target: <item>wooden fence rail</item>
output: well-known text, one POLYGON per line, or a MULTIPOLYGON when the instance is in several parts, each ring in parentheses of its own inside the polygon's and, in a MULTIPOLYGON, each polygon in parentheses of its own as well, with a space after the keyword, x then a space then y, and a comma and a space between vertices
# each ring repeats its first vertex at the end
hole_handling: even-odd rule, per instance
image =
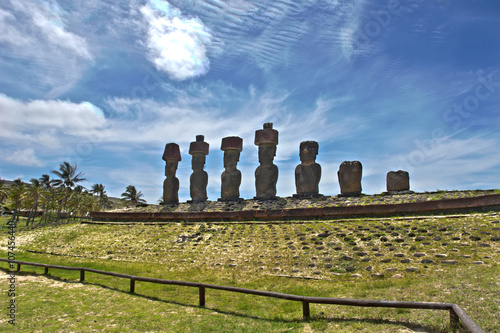
POLYGON ((206 303, 206 289, 213 289, 282 299, 294 301, 302 302, 303 314, 304 320, 310 316, 310 304, 328 304, 352 306, 365 307, 378 307, 437 310, 448 310, 450 315, 450 328, 454 330, 458 329, 459 321, 472 333, 484 333, 482 329, 471 319, 461 307, 454 303, 414 302, 387 301, 338 298, 316 297, 303 296, 256 290, 234 287, 214 285, 203 283, 161 279, 144 277, 80 267, 70 267, 28 262, 11 260, 0 258, 0 262, 7 262, 13 264, 17 264, 17 271, 20 271, 22 265, 45 267, 44 274, 48 273, 49 268, 67 270, 80 271, 80 282, 85 281, 85 272, 89 272, 123 278, 130 279, 130 293, 135 293, 136 282, 140 281, 153 283, 194 287, 199 289, 199 306, 204 307, 206 303))

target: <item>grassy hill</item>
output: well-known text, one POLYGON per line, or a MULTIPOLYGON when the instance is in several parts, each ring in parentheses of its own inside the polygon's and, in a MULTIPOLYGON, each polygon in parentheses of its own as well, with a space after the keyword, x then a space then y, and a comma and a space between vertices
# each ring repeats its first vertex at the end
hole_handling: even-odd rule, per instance
MULTIPOLYGON (((500 236, 499 213, 449 217, 397 218, 266 224, 197 223, 193 224, 174 223, 162 226, 144 225, 89 225, 73 224, 30 230, 19 230, 17 236, 17 259, 22 260, 92 268, 143 276, 218 284, 301 295, 388 300, 446 302, 458 303, 486 332, 494 332, 500 325, 500 318, 491 314, 500 313, 497 296, 500 292, 499 276, 500 236)), ((19 304, 24 308, 18 328, 27 332, 36 327, 49 327, 53 331, 92 331, 232 332, 398 332, 407 331, 446 332, 449 313, 423 310, 353 308, 327 305, 311 305, 312 320, 301 321, 301 303, 213 291, 207 292, 207 307, 197 308, 197 290, 191 288, 138 283, 136 287, 137 296, 128 294, 128 280, 90 274, 86 275, 86 283, 80 285, 77 273, 53 270, 49 278, 31 275, 21 276, 19 304)), ((43 274, 43 269, 23 266, 23 270, 43 274)), ((5 292, 0 301, 7 302, 5 292)), ((7 243, 4 235, 0 244, 7 243)))

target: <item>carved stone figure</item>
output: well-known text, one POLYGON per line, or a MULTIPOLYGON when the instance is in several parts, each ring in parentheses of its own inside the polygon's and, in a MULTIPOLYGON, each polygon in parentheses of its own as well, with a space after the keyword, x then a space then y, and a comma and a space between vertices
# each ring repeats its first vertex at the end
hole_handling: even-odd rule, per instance
POLYGON ((400 170, 396 171, 391 171, 387 173, 386 181, 387 187, 387 192, 391 193, 398 192, 406 192, 410 190, 409 173, 405 171, 400 170))
POLYGON ((206 190, 208 183, 208 176, 207 172, 203 170, 206 160, 206 156, 209 152, 209 144, 204 141, 204 135, 196 135, 196 142, 191 142, 189 152, 192 156, 192 168, 193 172, 190 177, 190 194, 193 203, 203 202, 208 199, 206 190))
POLYGON ((163 184, 163 200, 164 204, 177 203, 179 202, 178 196, 179 186, 179 180, 175 176, 179 161, 181 161, 181 157, 180 150, 178 145, 174 143, 168 143, 165 147, 164 153, 162 159, 166 162, 165 169, 165 174, 166 178, 163 184))
POLYGON ((257 130, 255 133, 255 139, 254 143, 258 146, 258 153, 260 166, 256 169, 255 173, 256 199, 261 200, 273 200, 278 198, 276 195, 276 186, 278 178, 278 167, 272 163, 276 154, 276 147, 278 144, 278 131, 273 129, 273 123, 265 123, 262 130, 257 130))
POLYGON ((239 201, 244 199, 239 197, 240 194, 239 189, 241 182, 241 172, 236 168, 243 145, 243 139, 239 137, 234 136, 232 137, 226 137, 222 139, 221 148, 224 152, 224 166, 225 170, 221 176, 221 196, 220 201, 239 201))
POLYGON ((295 168, 295 182, 297 194, 292 195, 297 198, 310 197, 316 197, 321 196, 319 193, 319 184, 321 176, 321 167, 315 160, 318 153, 319 146, 316 141, 304 141, 300 143, 299 152, 301 163, 295 168))
POLYGON ((341 193, 339 196, 360 196, 362 189, 361 185, 362 171, 362 164, 358 161, 345 161, 342 162, 338 171, 338 176, 341 193))

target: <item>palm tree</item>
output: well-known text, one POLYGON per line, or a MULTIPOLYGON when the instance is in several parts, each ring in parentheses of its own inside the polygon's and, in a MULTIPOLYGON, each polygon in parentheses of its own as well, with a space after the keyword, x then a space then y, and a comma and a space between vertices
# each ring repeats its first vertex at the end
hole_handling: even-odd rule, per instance
POLYGON ((106 191, 104 189, 104 185, 100 184, 94 184, 91 188, 90 192, 96 195, 97 196, 101 197, 106 191))
POLYGON ((8 193, 7 189, 4 185, 0 177, 0 204, 4 202, 4 200, 8 197, 8 193))
POLYGON ((31 219, 31 224, 33 225, 35 217, 37 216, 38 206, 41 194, 43 190, 41 183, 38 179, 33 178, 30 180, 31 184, 30 186, 29 184, 28 193, 30 198, 32 202, 32 205, 26 222, 26 226, 28 226, 31 219))
POLYGON ((87 191, 73 191, 72 195, 68 201, 72 211, 75 213, 73 217, 75 219, 81 219, 85 216, 87 212, 94 210, 98 207, 99 203, 98 198, 87 191))
POLYGON ((63 183, 66 188, 72 188, 79 182, 87 179, 80 177, 84 174, 81 172, 77 174, 77 164, 71 164, 68 162, 63 162, 63 164, 60 164, 60 171, 54 170, 51 172, 56 175, 61 179, 63 183))
POLYGON ((43 209, 42 209, 45 213, 44 221, 47 222, 53 208, 54 204, 55 197, 54 188, 62 184, 62 180, 58 179, 50 179, 50 176, 47 174, 43 174, 39 180, 42 186, 46 190, 42 194, 43 205, 43 209))
POLYGON ((47 174, 43 174, 42 177, 39 178, 39 182, 40 180, 42 186, 49 190, 56 186, 58 186, 62 184, 62 180, 58 179, 50 179, 50 176, 47 174))
POLYGON ((99 197, 99 207, 100 209, 104 206, 109 204, 110 202, 105 190, 104 191, 105 186, 101 184, 94 184, 91 189, 90 192, 99 197))
POLYGON ((14 184, 10 187, 10 192, 9 194, 10 198, 14 204, 15 214, 14 212, 13 220, 15 220, 19 221, 19 212, 21 205, 22 200, 24 200, 25 196, 25 191, 24 184, 20 178, 14 180, 14 184))
POLYGON ((139 203, 146 203, 146 202, 142 197, 143 195, 141 191, 137 192, 136 188, 132 185, 128 185, 126 188, 126 192, 125 192, 121 194, 122 198, 122 201, 129 203, 130 205, 134 207, 139 203))
POLYGON ((71 164, 65 161, 63 164, 60 164, 60 171, 54 170, 51 172, 56 175, 61 179, 62 183, 61 187, 64 187, 64 194, 61 199, 59 203, 57 222, 59 222, 63 205, 65 204, 70 194, 71 189, 79 182, 85 180, 85 178, 82 178, 83 172, 77 173, 77 164, 71 164))

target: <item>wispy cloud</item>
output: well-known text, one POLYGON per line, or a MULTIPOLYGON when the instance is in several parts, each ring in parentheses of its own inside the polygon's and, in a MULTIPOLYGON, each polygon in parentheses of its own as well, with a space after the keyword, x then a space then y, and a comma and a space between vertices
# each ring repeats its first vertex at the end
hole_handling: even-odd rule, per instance
POLYGON ((29 77, 30 84, 25 87, 26 90, 38 90, 43 92, 47 98, 53 98, 70 89, 80 76, 83 69, 94 57, 85 38, 69 30, 65 21, 66 12, 54 1, 13 1, 8 1, 0 6, 0 29, 2 33, 0 37, 0 55, 4 56, 4 61, 1 65, 4 70, 16 70, 18 80, 29 77))
MULTIPOLYGON (((89 50, 87 43, 84 38, 75 34, 65 30, 64 24, 60 15, 58 14, 59 8, 56 3, 51 11, 37 9, 27 12, 27 14, 31 15, 34 26, 39 29, 41 36, 47 40, 53 47, 65 49, 79 57, 90 61, 93 57, 89 50)), ((24 7, 16 7, 20 9, 24 7)))
POLYGON ((412 188, 419 191, 442 189, 461 189, 466 184, 473 184, 482 183, 477 187, 489 188, 494 187, 497 182, 496 175, 487 175, 487 171, 497 169, 500 165, 500 150, 497 139, 490 135, 465 138, 444 137, 439 141, 429 141, 423 142, 418 155, 412 156, 407 154, 394 156, 386 159, 370 159, 370 175, 385 175, 388 171, 402 169, 410 172, 411 184, 412 188))
POLYGON ((11 12, 4 10, 0 9, 0 27, 2 31, 2 34, 0 34, 0 43, 5 44, 16 46, 20 46, 28 43, 30 39, 24 34, 20 31, 14 26, 15 22, 15 16, 11 12))

